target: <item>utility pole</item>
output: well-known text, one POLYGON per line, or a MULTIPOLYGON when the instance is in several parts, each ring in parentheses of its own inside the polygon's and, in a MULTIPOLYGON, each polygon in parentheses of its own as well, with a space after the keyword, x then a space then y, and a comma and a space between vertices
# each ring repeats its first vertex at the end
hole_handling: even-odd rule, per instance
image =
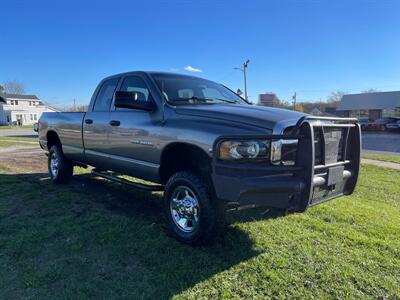
POLYGON ((246 71, 248 67, 248 65, 250 61, 251 60, 247 60, 244 64, 243 62, 243 67, 244 81, 245 95, 245 99, 248 100, 247 87, 247 71, 246 71))
POLYGON ((234 68, 234 69, 242 71, 244 76, 244 86, 245 98, 248 102, 247 85, 247 71, 248 65, 250 61, 251 60, 247 60, 247 61, 243 63, 243 68, 237 68, 239 67, 234 68))
POLYGON ((76 100, 74 97, 73 102, 73 110, 76 111, 76 100))
POLYGON ((293 109, 295 112, 296 108, 296 96, 297 98, 296 91, 292 97, 293 103, 293 109))

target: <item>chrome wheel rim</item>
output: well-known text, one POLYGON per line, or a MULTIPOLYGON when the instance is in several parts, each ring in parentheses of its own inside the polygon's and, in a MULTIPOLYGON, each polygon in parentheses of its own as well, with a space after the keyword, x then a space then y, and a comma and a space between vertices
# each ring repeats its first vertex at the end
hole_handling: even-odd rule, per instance
POLYGON ((50 158, 50 170, 53 177, 56 177, 58 173, 59 169, 59 158, 58 158, 56 153, 54 152, 52 152, 50 158))
POLYGON ((177 227, 182 231, 186 233, 190 233, 196 230, 199 224, 199 216, 200 212, 199 207, 199 203, 195 194, 189 187, 185 186, 178 186, 173 190, 172 194, 172 198, 170 202, 170 212, 173 220, 177 227))

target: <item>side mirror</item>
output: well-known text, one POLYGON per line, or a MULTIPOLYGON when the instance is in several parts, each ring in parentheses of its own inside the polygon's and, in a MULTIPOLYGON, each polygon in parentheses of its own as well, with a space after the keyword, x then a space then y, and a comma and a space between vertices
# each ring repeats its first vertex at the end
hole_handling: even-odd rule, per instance
POLYGON ((155 107, 154 103, 151 101, 143 101, 139 100, 139 94, 135 92, 122 91, 118 91, 116 92, 115 93, 115 99, 114 106, 120 108, 125 108, 138 109, 148 111, 152 111, 156 108, 155 107))

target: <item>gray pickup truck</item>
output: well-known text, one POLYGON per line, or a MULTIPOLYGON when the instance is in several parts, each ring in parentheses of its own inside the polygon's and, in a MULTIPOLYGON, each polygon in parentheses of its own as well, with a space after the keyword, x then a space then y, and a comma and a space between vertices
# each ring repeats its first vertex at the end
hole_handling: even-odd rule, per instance
POLYGON ((95 175, 151 191, 164 191, 164 208, 170 232, 180 241, 191 244, 205 243, 213 240, 223 228, 224 215, 227 207, 238 208, 261 206, 281 209, 287 213, 304 212, 308 207, 339 196, 351 194, 355 188, 359 172, 360 156, 360 127, 356 119, 344 118, 316 117, 288 110, 252 105, 221 84, 195 77, 169 73, 140 71, 114 75, 102 80, 94 92, 87 112, 44 113, 39 122, 39 141, 42 148, 48 152, 48 163, 49 173, 54 183, 66 183, 72 176, 74 166, 92 166, 95 175), (146 180, 150 184, 142 184, 124 179, 119 175, 127 175, 146 180))

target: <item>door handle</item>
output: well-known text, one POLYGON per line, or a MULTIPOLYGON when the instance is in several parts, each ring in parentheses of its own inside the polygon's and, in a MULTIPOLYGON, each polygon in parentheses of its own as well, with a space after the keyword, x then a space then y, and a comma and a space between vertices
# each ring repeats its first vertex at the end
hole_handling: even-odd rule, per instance
POLYGON ((120 121, 116 120, 112 120, 108 123, 112 126, 120 126, 120 121))
POLYGON ((85 119, 85 123, 88 124, 92 124, 93 122, 93 120, 91 119, 85 119))

